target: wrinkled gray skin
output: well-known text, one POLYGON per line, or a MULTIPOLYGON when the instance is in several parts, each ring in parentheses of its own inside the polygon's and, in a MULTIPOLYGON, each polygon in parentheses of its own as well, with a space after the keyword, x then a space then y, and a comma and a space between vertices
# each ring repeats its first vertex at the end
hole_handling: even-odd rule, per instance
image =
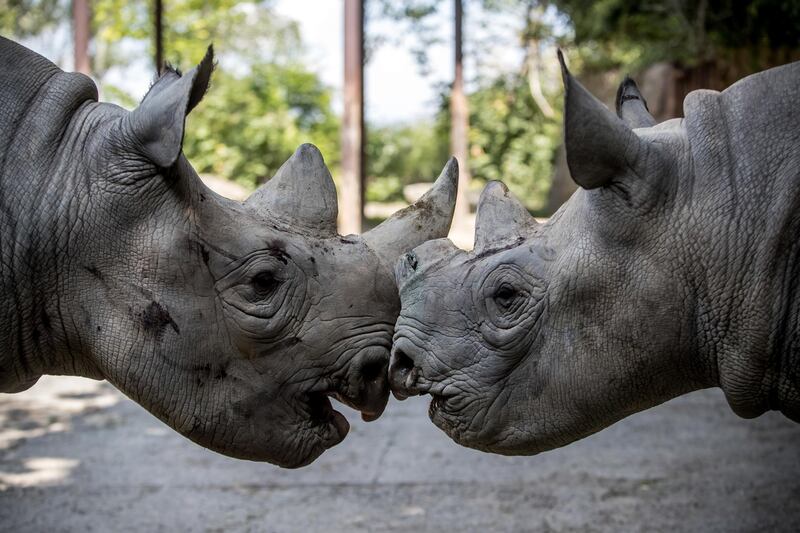
POLYGON ((395 259, 424 240, 446 235, 454 203, 457 169, 451 161, 429 194, 362 237, 336 235, 336 189, 316 147, 303 144, 272 179, 242 204, 221 197, 206 189, 181 152, 185 115, 199 102, 206 89, 213 66, 211 51, 197 68, 183 76, 171 70, 162 75, 133 113, 98 101, 95 85, 84 75, 62 72, 49 61, 10 41, 0 38, 0 284, 0 392, 17 392, 31 386, 43 374, 72 374, 107 380, 179 432, 202 445, 228 455, 294 467, 309 463, 348 433, 345 417, 331 408, 329 394, 358 409, 367 421, 379 417, 388 399, 386 370, 399 301, 392 269, 395 259))
POLYGON ((500 182, 488 184, 479 202, 475 251, 463 252, 444 239, 423 244, 397 264, 402 307, 394 338, 389 380, 397 396, 431 393, 430 418, 459 444, 500 454, 533 454, 564 445, 591 434, 631 414, 696 389, 721 386, 733 411, 746 419, 774 409, 800 422, 800 240, 800 113, 798 109, 800 62, 747 77, 723 92, 695 91, 684 100, 685 117, 655 125, 634 83, 627 79, 619 91, 618 118, 587 92, 566 70, 565 140, 571 174, 582 188, 543 226, 536 223, 500 182))

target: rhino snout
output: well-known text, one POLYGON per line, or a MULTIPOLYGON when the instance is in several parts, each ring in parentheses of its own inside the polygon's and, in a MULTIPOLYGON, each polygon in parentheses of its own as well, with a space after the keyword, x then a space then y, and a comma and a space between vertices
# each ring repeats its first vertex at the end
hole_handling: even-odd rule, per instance
POLYGON ((387 368, 389 360, 386 348, 376 346, 376 348, 364 350, 351 361, 348 382, 347 393, 340 393, 337 399, 348 405, 361 411, 362 419, 369 422, 375 420, 381 416, 388 402, 389 388, 387 373, 387 368))
POLYGON ((393 347, 390 359, 389 368, 389 382, 393 395, 399 400, 404 400, 410 396, 421 395, 424 391, 420 390, 418 385, 420 370, 416 363, 419 356, 415 347, 410 343, 399 340, 393 347))

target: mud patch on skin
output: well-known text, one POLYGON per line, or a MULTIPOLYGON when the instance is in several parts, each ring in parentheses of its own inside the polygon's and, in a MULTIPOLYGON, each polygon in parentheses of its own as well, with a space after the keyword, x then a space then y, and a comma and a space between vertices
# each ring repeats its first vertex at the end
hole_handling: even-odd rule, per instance
POLYGON ((176 334, 180 334, 180 330, 178 326, 171 317, 166 308, 157 302, 153 300, 142 312, 137 314, 136 316, 144 330, 152 334, 158 338, 162 337, 165 329, 167 325, 171 326, 176 334))
POLYGON ((292 258, 284 249, 280 248, 275 248, 273 247, 266 250, 268 254, 274 257, 278 260, 285 265, 288 264, 288 260, 292 258))
POLYGON ((102 273, 102 272, 93 265, 88 265, 90 266, 84 266, 84 269, 97 279, 101 281, 104 281, 104 277, 102 273))
POLYGON ((284 340, 278 343, 277 345, 280 349, 284 349, 289 348, 298 344, 303 341, 298 337, 294 336, 284 340))

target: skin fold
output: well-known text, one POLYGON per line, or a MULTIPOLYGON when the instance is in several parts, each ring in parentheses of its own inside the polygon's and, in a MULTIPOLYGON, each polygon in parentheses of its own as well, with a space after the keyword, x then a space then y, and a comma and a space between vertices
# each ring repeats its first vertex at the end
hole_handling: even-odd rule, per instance
POLYGON ((747 77, 721 93, 703 90, 688 94, 684 104, 685 117, 656 124, 632 80, 626 79, 618 91, 617 117, 570 76, 561 56, 565 87, 565 140, 570 173, 581 187, 546 224, 538 224, 499 181, 487 185, 478 206, 475 250, 465 253, 444 238, 425 243, 401 259, 396 267, 402 307, 395 331, 389 379, 397 397, 431 394, 430 419, 459 444, 499 454, 535 454, 581 439, 629 415, 696 389, 720 386, 734 412, 749 419, 772 409, 800 422, 800 297, 800 245, 800 114, 797 110, 800 62, 747 77))
POLYGON ((455 201, 457 166, 451 160, 432 189, 416 203, 362 236, 336 234, 336 190, 318 149, 303 144, 275 175, 242 204, 219 196, 206 188, 181 152, 185 118, 206 92, 214 64, 211 48, 199 66, 184 75, 170 68, 156 81, 138 108, 131 112, 98 101, 95 85, 83 75, 66 72, 16 43, 0 38, 0 283, 0 392, 17 392, 32 386, 42 374, 69 374, 107 380, 180 433, 202 445, 231 456, 295 467, 307 464, 347 435, 348 421, 331 407, 330 396, 361 411, 364 419, 373 420, 381 414, 389 397, 386 370, 399 301, 392 268, 396 258, 424 241, 447 235, 455 201))

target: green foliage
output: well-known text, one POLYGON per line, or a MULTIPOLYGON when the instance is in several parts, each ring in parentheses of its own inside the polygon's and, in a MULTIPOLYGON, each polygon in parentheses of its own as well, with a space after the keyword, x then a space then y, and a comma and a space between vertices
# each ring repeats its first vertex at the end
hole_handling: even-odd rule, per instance
POLYGON ((560 113, 551 119, 544 118, 531 97, 526 81, 518 76, 511 76, 495 80, 491 84, 470 95, 470 136, 471 168, 473 176, 484 181, 501 179, 517 197, 521 199, 529 210, 538 211, 544 210, 551 181, 555 151, 560 143, 561 121, 560 113))
MULTIPOLYGON (((542 213, 546 208, 547 196, 551 183, 555 153, 561 141, 561 99, 549 98, 555 106, 556 115, 550 118, 545 117, 533 100, 526 79, 520 75, 512 74, 487 81, 477 90, 469 94, 470 110, 470 168, 474 182, 473 186, 479 188, 491 180, 502 180, 519 199, 533 212, 542 213)), ((438 118, 438 130, 445 136, 449 128, 448 100, 444 95, 438 118)))
POLYGON ((70 4, 61 0, 0 0, 0 33, 18 38, 37 35, 46 30, 54 28, 58 23, 68 17, 70 12, 70 4))
POLYGON ((367 152, 368 165, 367 172, 369 176, 395 176, 407 183, 432 180, 437 176, 447 157, 447 143, 425 123, 409 125, 377 127, 368 129, 367 152))
POLYGON ((338 163, 338 121, 330 110, 330 93, 315 76, 298 65, 254 64, 247 75, 238 76, 222 71, 215 73, 212 87, 201 104, 189 116, 184 146, 184 152, 199 172, 215 174, 252 188, 271 176, 302 142, 314 142, 327 157, 329 165, 338 163))
MULTIPOLYGON (((201 104, 189 116, 183 151, 200 173, 212 173, 251 188, 268 179, 302 142, 315 142, 328 158, 328 164, 335 167, 339 160, 339 123, 331 108, 331 93, 314 74, 303 66, 303 48, 297 23, 277 16, 272 9, 273 0, 240 1, 236 0, 165 0, 163 4, 164 57, 173 65, 188 70, 201 60, 209 44, 214 43, 219 64, 208 93, 201 104)), ((154 24, 151 1, 92 0, 93 76, 100 81, 104 99, 132 109, 142 96, 128 94, 124 89, 103 82, 104 75, 115 66, 127 66, 140 58, 143 47, 153 58, 154 24)), ((17 38, 43 35, 57 27, 71 24, 71 2, 64 0, 0 0, 0 32, 17 38)))
POLYGON ((377 127, 368 129, 366 150, 368 183, 366 197, 368 201, 391 201, 403 199, 402 190, 404 185, 417 182, 431 182, 437 177, 448 157, 448 149, 447 136, 433 129, 430 124, 420 123, 411 125, 377 127))
POLYGON ((576 43, 594 48, 594 58, 600 67, 614 54, 613 50, 627 52, 630 63, 620 62, 622 66, 642 67, 660 61, 676 62, 685 66, 692 66, 724 55, 731 50, 760 50, 797 49, 800 30, 800 1, 757 0, 746 2, 735 0, 677 0, 673 2, 621 0, 555 0, 550 2, 568 16, 573 27, 576 43))
MULTIPOLYGON (((164 56, 172 64, 187 70, 200 61, 212 41, 220 63, 212 79, 211 88, 201 104, 189 116, 183 150, 199 173, 211 173, 251 188, 268 179, 302 142, 315 142, 333 165, 338 163, 338 122, 331 109, 331 93, 315 75, 302 66, 302 45, 297 23, 277 17, 271 8, 271 2, 239 2, 235 0, 165 0, 164 5, 164 56)), ((149 2, 127 2, 123 0, 96 0, 93 5, 94 42, 99 53, 95 55, 93 68, 99 77, 112 66, 130 63, 134 58, 125 42, 147 40, 152 55, 153 34, 151 6, 149 2)), ((136 101, 119 88, 104 84, 105 97, 128 108, 136 101)))
POLYGON ((404 200, 403 191, 404 185, 400 178, 393 176, 385 176, 381 177, 372 177, 368 180, 365 193, 365 198, 367 202, 392 202, 404 200))

